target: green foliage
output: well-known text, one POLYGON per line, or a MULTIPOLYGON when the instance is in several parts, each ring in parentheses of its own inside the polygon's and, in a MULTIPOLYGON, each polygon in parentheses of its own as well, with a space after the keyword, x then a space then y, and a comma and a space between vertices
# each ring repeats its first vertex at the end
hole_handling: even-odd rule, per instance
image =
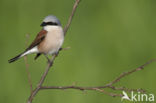
MULTIPOLYGON (((104 85, 113 79, 121 73, 130 70, 139 66, 151 59, 156 57, 156 18, 156 0, 82 0, 77 10, 70 28, 67 34, 63 47, 71 46, 71 49, 66 51, 62 51, 56 60, 47 77, 44 85, 56 86, 72 85, 74 81, 78 86, 100 86, 104 85)), ((52 14, 56 15, 61 21, 64 27, 66 23, 71 11, 74 0, 0 0, 0 29, 1 33, 0 38, 0 44, 1 48, 0 52, 0 103, 24 103, 27 99, 30 93, 29 88, 26 70, 25 69, 24 59, 22 58, 16 62, 11 64, 8 64, 7 60, 21 52, 26 48, 25 41, 26 43, 26 34, 30 34, 29 44, 33 40, 41 28, 39 26, 45 16, 52 14)), ((43 91, 40 91, 32 103, 121 103, 120 98, 113 98, 102 93, 90 91, 86 93, 75 90, 67 90, 63 91, 59 90, 47 90, 43 91)), ((125 78, 117 85, 124 86, 131 88, 143 88, 147 90, 151 93, 156 93, 155 83, 156 63, 148 65, 143 71, 140 71, 125 78)), ((34 61, 33 59, 35 55, 28 55, 28 61, 34 87, 38 83, 39 79, 45 68, 46 64, 46 60, 44 56, 41 56, 38 60, 34 61)))

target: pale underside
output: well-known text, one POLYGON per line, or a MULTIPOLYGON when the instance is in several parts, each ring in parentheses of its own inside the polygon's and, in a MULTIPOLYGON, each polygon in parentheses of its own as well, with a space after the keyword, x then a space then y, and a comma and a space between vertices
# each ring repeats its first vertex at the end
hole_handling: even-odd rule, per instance
POLYGON ((38 53, 49 54, 53 54, 57 52, 58 52, 58 51, 61 47, 63 43, 64 39, 64 35, 63 30, 61 26, 46 26, 47 27, 43 27, 45 28, 43 29, 47 31, 47 34, 43 41, 38 45, 29 50, 23 54, 20 56, 22 56, 34 53, 38 53))

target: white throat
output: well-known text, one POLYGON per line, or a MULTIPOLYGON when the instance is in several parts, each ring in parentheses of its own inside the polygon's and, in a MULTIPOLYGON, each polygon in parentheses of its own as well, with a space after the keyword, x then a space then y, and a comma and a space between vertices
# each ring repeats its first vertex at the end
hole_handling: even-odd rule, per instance
POLYGON ((44 26, 43 29, 47 31, 49 31, 59 28, 61 26, 51 26, 47 25, 49 26, 44 26))

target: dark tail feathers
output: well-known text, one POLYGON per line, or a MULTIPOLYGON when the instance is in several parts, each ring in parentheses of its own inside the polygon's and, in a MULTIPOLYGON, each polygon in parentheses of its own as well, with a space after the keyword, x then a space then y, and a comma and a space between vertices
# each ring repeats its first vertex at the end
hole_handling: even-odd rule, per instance
POLYGON ((18 60, 23 53, 21 54, 20 54, 17 56, 7 61, 10 63, 14 62, 14 61, 18 60))
POLYGON ((35 61, 41 54, 42 53, 37 53, 37 54, 34 59, 35 61))

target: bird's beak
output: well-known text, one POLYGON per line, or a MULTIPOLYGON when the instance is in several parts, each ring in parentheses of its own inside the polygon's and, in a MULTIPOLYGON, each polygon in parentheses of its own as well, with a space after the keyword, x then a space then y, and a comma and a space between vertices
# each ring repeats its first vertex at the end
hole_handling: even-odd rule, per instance
POLYGON ((39 26, 43 26, 41 27, 46 26, 46 23, 45 22, 41 22, 43 23, 39 26))

